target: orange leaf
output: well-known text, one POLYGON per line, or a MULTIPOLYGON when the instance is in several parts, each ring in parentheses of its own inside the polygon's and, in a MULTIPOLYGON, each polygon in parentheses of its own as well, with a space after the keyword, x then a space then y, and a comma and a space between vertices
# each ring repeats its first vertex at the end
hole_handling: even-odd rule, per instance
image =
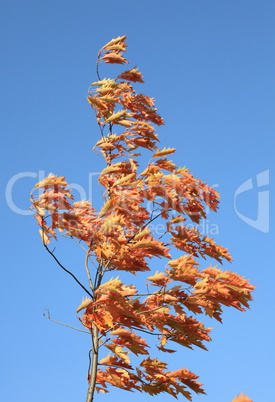
POLYGON ((123 57, 121 53, 111 52, 109 52, 104 56, 100 58, 102 60, 107 63, 114 64, 121 64, 128 63, 128 61, 124 58, 123 57))
POLYGON ((157 270, 156 273, 152 276, 146 278, 151 281, 155 286, 162 286, 160 287, 166 286, 169 282, 173 281, 169 278, 169 276, 164 274, 163 272, 160 273, 159 274, 157 270))
POLYGON ((117 78, 123 79, 134 82, 138 82, 142 83, 144 82, 142 78, 143 76, 138 70, 137 68, 132 68, 134 69, 127 70, 120 74, 117 78))
POLYGON ((248 398, 247 395, 243 395, 242 393, 240 394, 233 399, 232 402, 253 402, 252 399, 248 398))
POLYGON ((99 364, 103 365, 121 367, 125 368, 132 369, 132 367, 130 364, 126 363, 124 359, 119 359, 118 356, 113 355, 109 354, 108 356, 100 360, 99 364))

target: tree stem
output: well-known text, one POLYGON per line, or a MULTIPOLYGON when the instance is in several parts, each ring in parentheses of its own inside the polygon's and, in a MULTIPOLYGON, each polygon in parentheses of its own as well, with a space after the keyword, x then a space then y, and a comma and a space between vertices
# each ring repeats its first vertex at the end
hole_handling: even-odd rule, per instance
POLYGON ((88 391, 87 394, 86 402, 91 402, 94 400, 94 396, 96 381, 98 362, 98 330, 97 328, 94 324, 93 327, 92 334, 93 348, 92 365, 91 369, 91 373, 88 391))

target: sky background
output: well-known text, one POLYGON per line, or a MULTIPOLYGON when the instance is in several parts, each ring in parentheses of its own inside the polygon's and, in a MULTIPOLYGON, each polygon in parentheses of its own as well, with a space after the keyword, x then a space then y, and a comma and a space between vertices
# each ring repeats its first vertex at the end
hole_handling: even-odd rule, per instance
MULTIPOLYGON (((53 323, 42 316, 47 307, 55 320, 78 326, 76 310, 84 292, 58 268, 42 246, 35 221, 29 213, 29 195, 35 183, 51 172, 63 176, 79 190, 79 196, 89 198, 98 207, 101 202, 100 192, 96 189, 96 174, 104 167, 103 160, 91 150, 100 135, 93 114, 86 100, 88 88, 96 79, 95 62, 98 50, 113 37, 127 35, 128 50, 126 56, 132 66, 138 65, 146 83, 138 88, 153 98, 167 125, 158 129, 162 147, 177 147, 173 160, 179 166, 187 166, 196 176, 216 188, 222 194, 219 212, 208 217, 204 232, 215 235, 217 243, 229 248, 234 261, 224 267, 247 277, 257 287, 250 311, 244 313, 231 309, 225 311, 222 325, 217 322, 209 323, 214 327, 209 351, 179 349, 178 353, 168 357, 172 368, 183 366, 198 374, 208 396, 194 395, 193 402, 229 402, 238 392, 245 391, 255 402, 270 401, 274 393, 274 279, 274 173, 275 39, 275 2, 270 0, 169 0, 110 1, 74 0, 9 0, 0 4, 1 58, 1 192, 2 196, 1 259, 1 301, 2 311, 0 400, 9 402, 60 401, 73 402, 85 400, 89 336, 53 323)), ((84 281, 83 253, 66 239, 57 243, 57 252, 66 266, 84 281)), ((110 388, 110 394, 96 396, 96 402, 115 401, 130 397, 132 401, 151 401, 153 397, 110 388)), ((114 76, 112 65, 102 69, 102 76, 114 76)), ((168 400, 169 396, 162 394, 153 400, 160 402, 168 400)))

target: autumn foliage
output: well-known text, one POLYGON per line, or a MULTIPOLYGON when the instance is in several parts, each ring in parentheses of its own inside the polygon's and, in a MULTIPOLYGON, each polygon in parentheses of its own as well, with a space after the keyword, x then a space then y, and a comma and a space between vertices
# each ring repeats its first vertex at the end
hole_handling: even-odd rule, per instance
POLYGON ((241 394, 234 398, 232 402, 253 402, 252 400, 245 395, 244 396, 241 392, 241 394))
MULTIPOLYGON (((153 355, 151 338, 156 342, 158 357, 165 353, 175 353, 177 346, 206 348, 205 344, 209 341, 211 328, 207 328, 195 316, 202 313, 221 321, 223 306, 233 307, 243 312, 248 306, 253 288, 246 279, 231 271, 210 264, 211 260, 220 264, 225 260, 231 262, 231 257, 226 248, 216 244, 214 240, 199 231, 196 225, 206 218, 206 208, 217 212, 219 197, 218 193, 201 180, 197 179, 184 167, 179 167, 167 158, 175 152, 175 148, 160 148, 155 126, 163 125, 164 121, 158 113, 153 98, 136 92, 132 83, 143 84, 143 76, 136 67, 125 71, 113 79, 99 78, 92 85, 87 100, 95 113, 101 136, 93 149, 105 159, 106 165, 99 177, 98 182, 104 189, 104 198, 102 207, 98 212, 89 201, 74 201, 65 178, 51 174, 36 185, 36 189, 43 189, 38 196, 31 196, 43 243, 50 253, 50 241, 58 238, 58 232, 85 245, 86 251, 85 262, 88 286, 81 284, 87 296, 76 310, 81 313, 80 321, 91 332, 93 353, 88 375, 89 387, 87 401, 93 400, 94 390, 108 393, 108 384, 127 390, 138 390, 153 395, 165 392, 177 398, 180 393, 191 401, 191 390, 198 394, 204 392, 197 376, 185 368, 170 371, 166 362, 153 355), (141 290, 135 285, 122 282, 124 271, 135 275, 147 271, 146 282, 141 290), (154 231, 154 223, 164 221, 164 232, 158 236, 154 231), (158 257, 158 271, 150 272, 150 259, 158 257), (150 162, 141 170, 141 158, 143 151, 150 162), (91 267, 91 262, 96 263, 96 268, 91 267)), ((104 46, 98 54, 97 71, 101 63, 122 64, 128 63, 124 56, 126 50, 125 35, 112 40, 104 46)), ((247 402, 252 400, 240 395, 233 402, 247 402)))

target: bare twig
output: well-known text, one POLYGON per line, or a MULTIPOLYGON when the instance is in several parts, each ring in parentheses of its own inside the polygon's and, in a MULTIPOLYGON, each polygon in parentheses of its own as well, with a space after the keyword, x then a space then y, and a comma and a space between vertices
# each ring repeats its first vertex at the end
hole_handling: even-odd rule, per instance
POLYGON ((99 74, 99 62, 101 61, 99 61, 101 53, 101 50, 98 54, 96 65, 96 73, 99 80, 101 80, 101 78, 99 74))
MULTIPOLYGON (((70 275, 87 294, 93 299, 93 296, 87 289, 76 277, 73 273, 68 270, 62 265, 58 259, 45 243, 43 238, 43 244, 44 246, 48 252, 54 259, 61 268, 70 275)), ((43 228, 42 229, 43 231, 43 228)))
POLYGON ((53 319, 53 318, 50 317, 50 314, 48 309, 46 309, 48 313, 47 316, 44 312, 43 316, 52 321, 56 323, 70 328, 76 330, 80 332, 85 332, 83 333, 91 334, 91 332, 89 331, 82 330, 77 328, 64 323, 58 321, 53 319))
MULTIPOLYGON (((86 252, 87 252, 87 249, 79 242, 81 241, 77 241, 73 236, 70 236, 71 241, 72 240, 77 244, 86 252)), ((63 237, 68 239, 68 237, 66 236, 63 237)))

